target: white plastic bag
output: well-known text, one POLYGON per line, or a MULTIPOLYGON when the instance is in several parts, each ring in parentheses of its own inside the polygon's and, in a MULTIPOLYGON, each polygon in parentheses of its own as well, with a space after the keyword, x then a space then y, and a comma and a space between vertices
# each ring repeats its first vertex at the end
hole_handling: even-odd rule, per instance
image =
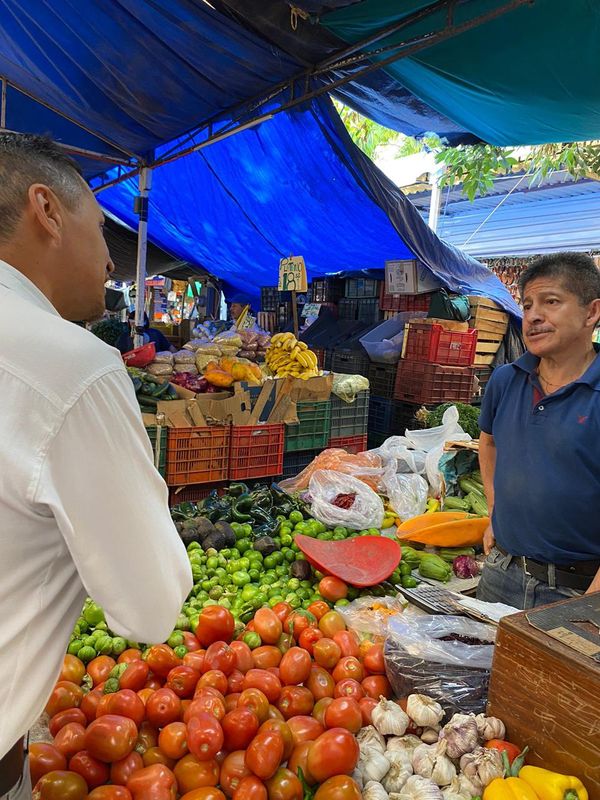
POLYGON ((376 451, 386 463, 392 460, 396 460, 396 471, 402 473, 414 473, 421 474, 425 473, 425 452, 416 450, 410 441, 406 436, 393 436, 386 439, 376 451))
POLYGON ((429 429, 423 430, 407 431, 407 438, 417 447, 426 452, 425 463, 425 473, 433 495, 440 496, 443 488, 443 478, 439 469, 439 462, 444 451, 445 442, 452 441, 462 442, 471 441, 472 437, 464 431, 458 422, 459 415, 456 406, 451 406, 444 413, 442 420, 442 425, 429 429))
POLYGON ((402 615, 406 603, 400 594, 396 597, 388 596, 381 597, 367 596, 358 598, 346 606, 339 608, 339 612, 343 617, 348 629, 361 633, 374 636, 386 636, 388 632, 388 626, 391 618, 402 615))
POLYGON ((404 521, 425 513, 429 488, 426 480, 420 474, 400 474, 389 470, 384 477, 384 485, 392 507, 400 519, 404 521))
POLYGON ((312 475, 309 485, 309 493, 312 499, 311 512, 314 517, 325 524, 333 527, 338 525, 355 530, 362 530, 370 528, 381 528, 384 516, 384 507, 381 498, 365 483, 350 475, 329 470, 317 470, 312 475), (332 503, 339 494, 354 494, 355 498, 352 506, 348 509, 340 508, 332 503))

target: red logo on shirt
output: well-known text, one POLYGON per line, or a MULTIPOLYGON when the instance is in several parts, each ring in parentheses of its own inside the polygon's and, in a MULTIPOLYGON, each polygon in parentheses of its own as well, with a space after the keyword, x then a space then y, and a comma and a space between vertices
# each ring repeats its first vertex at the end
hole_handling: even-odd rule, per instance
POLYGON ((588 418, 588 416, 583 416, 579 415, 578 418, 578 424, 580 424, 581 425, 585 423, 588 418))

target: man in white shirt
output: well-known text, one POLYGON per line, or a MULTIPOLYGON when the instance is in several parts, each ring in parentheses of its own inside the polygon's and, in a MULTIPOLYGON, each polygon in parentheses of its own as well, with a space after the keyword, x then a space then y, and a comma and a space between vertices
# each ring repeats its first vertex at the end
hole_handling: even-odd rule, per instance
POLYGON ((58 676, 70 633, 87 594, 103 606, 110 629, 128 639, 150 643, 165 641, 192 586, 190 564, 169 514, 166 487, 153 465, 151 448, 142 423, 134 392, 118 351, 67 320, 94 320, 104 312, 104 283, 113 268, 103 234, 104 217, 97 201, 73 164, 53 143, 42 137, 0 134, 0 564, 0 797, 30 797, 29 779, 23 771, 23 738, 44 707, 58 676))

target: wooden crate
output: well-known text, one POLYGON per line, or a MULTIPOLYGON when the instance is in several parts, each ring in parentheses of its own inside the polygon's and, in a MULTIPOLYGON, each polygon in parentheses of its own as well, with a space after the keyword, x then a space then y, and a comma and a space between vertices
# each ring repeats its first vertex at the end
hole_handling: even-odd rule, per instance
POLYGON ((469 322, 469 327, 478 329, 478 340, 474 365, 480 367, 491 365, 507 331, 509 322, 509 315, 505 312, 491 299, 473 296, 469 296, 471 307, 471 318, 469 322))
MULTIPOLYGON (((490 683, 488 713, 503 719, 507 728, 506 738, 520 746, 529 745, 528 763, 578 777, 584 782, 591 800, 600 800, 600 663, 530 625, 526 611, 503 618, 499 626, 490 683)), ((582 599, 578 598, 546 607, 550 610, 571 606, 576 609, 581 607, 582 599)))

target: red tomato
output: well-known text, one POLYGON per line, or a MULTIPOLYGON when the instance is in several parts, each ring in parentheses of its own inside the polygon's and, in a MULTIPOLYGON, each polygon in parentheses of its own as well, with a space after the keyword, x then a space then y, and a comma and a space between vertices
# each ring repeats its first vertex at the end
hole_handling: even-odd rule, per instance
POLYGON ((199 651, 201 647, 199 642, 195 635, 189 631, 182 631, 183 639, 183 645, 188 649, 188 653, 193 652, 199 651))
POLYGON ((198 759, 207 761, 212 760, 223 747, 224 739, 224 735, 223 730, 220 724, 212 715, 205 713, 201 713, 192 717, 187 724, 188 732, 188 747, 191 753, 195 755, 198 759))
POLYGON ((148 688, 144 688, 136 692, 146 707, 148 700, 156 690, 148 688))
POLYGON ((326 576, 320 581, 318 589, 320 594, 328 601, 333 602, 346 598, 348 593, 348 586, 339 578, 332 576, 326 576))
POLYGON ((174 759, 170 758, 157 746, 147 749, 142 756, 143 759, 144 767, 155 765, 162 765, 172 770, 176 763, 174 759))
POLYGON ((311 613, 302 611, 295 611, 286 618, 284 625, 284 631, 287 633, 292 635, 297 641, 304 630, 309 627, 316 627, 317 620, 311 613))
POLYGON ((138 733, 135 723, 127 717, 115 715, 105 715, 92 722, 85 732, 84 747, 95 758, 110 763, 125 758, 131 751, 135 745, 138 733))
POLYGON ((316 663, 326 669, 333 669, 342 655, 340 646, 332 639, 324 637, 316 641, 313 646, 313 656, 316 663))
POLYGON ((306 741, 315 741, 324 731, 324 726, 318 720, 311 716, 300 715, 290 719, 287 723, 292 733, 294 746, 306 741))
POLYGON ((359 704, 356 700, 344 697, 340 697, 333 700, 326 710, 324 715, 325 723, 328 728, 334 728, 339 727, 344 728, 355 734, 362 728, 362 716, 359 704))
POLYGON ((233 800, 267 800, 267 791, 263 782, 255 776, 248 776, 242 780, 233 795, 233 800))
POLYGON ((221 641, 230 643, 233 637, 235 622, 233 616, 229 610, 217 605, 213 605, 202 609, 195 632, 196 637, 202 647, 207 647, 214 642, 221 641))
POLYGON ((314 742, 308 755, 308 767, 311 774, 320 783, 335 775, 351 774, 355 768, 359 757, 359 747, 354 735, 344 728, 332 728, 324 733, 314 742))
POLYGON ((365 696, 365 690, 359 682, 351 678, 347 678, 336 684, 334 692, 334 697, 350 697, 358 702, 365 696))
POLYGON ((324 697, 316 703, 312 713, 312 715, 322 726, 324 731, 325 726, 324 717, 326 710, 333 700, 333 698, 329 697, 324 697))
POLYGON ((274 731, 280 734, 284 745, 283 760, 286 762, 294 747, 294 740, 291 729, 283 719, 269 719, 261 725, 259 732, 260 734, 274 731))
POLYGON ((385 674, 384 653, 382 644, 374 643, 367 651, 363 658, 363 665, 366 671, 370 674, 385 674))
POLYGON ((288 685, 282 689, 278 704, 278 708, 286 720, 299 715, 311 715, 314 705, 314 699, 312 694, 309 689, 301 686, 292 686, 288 685))
POLYGON ((220 768, 216 760, 204 761, 200 761, 196 756, 189 754, 180 759, 174 768, 174 772, 180 793, 184 794, 193 790, 204 787, 215 787, 219 782, 220 768))
POLYGON ((283 715, 276 706, 270 704, 268 710, 268 714, 267 721, 272 720, 285 721, 283 715))
POLYGON ((63 771, 67 769, 67 760, 63 754, 52 744, 41 742, 34 742, 29 747, 29 765, 32 784, 35 785, 42 776, 53 771, 63 771))
POLYGON ((103 696, 104 696, 102 690, 96 688, 84 696, 81 702, 80 709, 85 715, 88 723, 95 720, 97 708, 103 696))
POLYGON ((172 722, 179 720, 181 715, 181 700, 170 688, 163 688, 156 691, 150 696, 146 704, 146 718, 152 725, 158 728, 163 727, 172 722))
POLYGON ((341 650, 342 657, 352 656, 358 658, 359 656, 359 642, 357 634, 353 631, 349 631, 339 631, 334 634, 333 640, 337 643, 341 650))
POLYGON ((328 611, 319 621, 319 628, 325 637, 333 638, 337 632, 346 630, 346 626, 343 618, 339 612, 333 611, 328 611))
POLYGON ((266 786, 269 800, 303 800, 304 794, 304 789, 298 777, 290 770, 284 767, 280 767, 272 778, 266 782, 266 786))
POLYGON ((87 672, 92 679, 94 687, 107 680, 110 673, 116 664, 116 661, 112 658, 105 655, 97 657, 88 663, 87 668, 87 672))
POLYGON ((263 780, 266 780, 274 775, 282 761, 284 749, 284 745, 282 735, 277 731, 270 731, 256 736, 247 749, 245 757, 246 766, 256 775, 263 780))
POLYGON ((169 758, 176 760, 183 758, 189 751, 187 744, 187 727, 185 723, 181 722, 173 722, 166 726, 160 731, 158 739, 158 745, 162 752, 169 758))
POLYGON ((150 673, 144 688, 155 690, 157 690, 163 687, 163 680, 154 675, 150 673))
POLYGON ((267 673, 268 672, 275 676, 279 681, 280 679, 280 672, 278 667, 270 667, 267 669, 267 673))
POLYGON ((94 758, 87 752, 87 751, 83 750, 75 754, 70 760, 68 769, 81 775, 91 789, 106 783, 109 779, 110 773, 108 765, 94 758))
POLYGON ((253 667, 259 669, 267 669, 271 667, 278 667, 282 658, 282 653, 279 648, 273 645, 263 645, 263 646, 256 648, 252 651, 253 667))
POLYGON ((361 685, 364 691, 367 696, 378 700, 382 695, 386 698, 392 697, 393 691, 389 681, 385 675, 371 675, 362 680, 361 685))
POLYGON ((142 756, 138 752, 133 751, 124 758, 112 763, 110 769, 110 779, 113 784, 121 785, 125 787, 132 774, 144 767, 142 756))
POLYGON ((336 775, 325 781, 318 789, 313 800, 361 800, 362 794, 356 782, 351 778, 345 775, 336 775))
POLYGON ((77 773, 70 771, 56 770, 47 773, 39 779, 34 788, 32 796, 33 800, 86 800, 88 788, 84 779, 77 773))
POLYGON ((284 655, 279 666, 280 672, 280 678, 283 685, 298 685, 303 683, 309 678, 311 667, 311 659, 309 653, 301 647, 292 647, 284 655))
POLYGON ((135 800, 175 800, 177 793, 177 783, 173 772, 165 766, 161 764, 157 764, 146 767, 132 775, 128 782, 127 787, 135 800))
POLYGON ((120 688, 137 692, 144 688, 149 676, 150 668, 147 662, 141 660, 137 660, 128 663, 127 667, 119 679, 119 684, 120 688))
POLYGON ((226 675, 220 670, 207 670, 200 678, 198 682, 198 687, 200 688, 210 687, 215 689, 223 695, 227 694, 228 684, 228 680, 226 675))
POLYGON ((183 665, 174 668, 169 672, 165 686, 173 691, 179 698, 189 698, 193 696, 201 674, 191 667, 183 665))
POLYGON ((78 685, 80 685, 86 672, 86 668, 83 662, 74 655, 66 654, 63 659, 63 664, 60 675, 58 680, 72 682, 78 685))
POLYGON ((307 609, 318 621, 327 613, 331 610, 331 609, 328 603, 322 600, 317 600, 310 604, 307 609))
POLYGON ((131 663, 138 660, 141 660, 142 654, 140 650, 136 648, 129 648, 122 653, 117 659, 117 663, 131 663))
POLYGON ((277 643, 282 633, 283 628, 282 623, 276 613, 270 608, 260 608, 255 614, 253 619, 255 631, 258 633, 263 643, 273 645, 277 643))
POLYGON ((220 789, 212 787, 203 787, 191 791, 181 796, 181 800, 226 800, 225 795, 220 789))
POLYGON ((292 607, 289 603, 283 602, 279 602, 271 609, 277 616, 283 624, 287 618, 293 611, 292 607))
POLYGON ((223 791, 228 797, 232 797, 242 780, 252 774, 245 762, 245 758, 246 752, 240 750, 229 754, 224 760, 221 766, 220 780, 219 782, 223 791))
POLYGON ((138 730, 138 736, 135 747, 136 751, 143 755, 144 751, 148 749, 157 746, 158 742, 158 729, 152 725, 148 721, 144 721, 138 730))
POLYGON ((316 702, 324 697, 334 697, 335 682, 331 674, 321 667, 314 665, 311 668, 311 673, 306 683, 307 688, 311 691, 316 702))
POLYGON ((346 657, 342 657, 334 669, 332 674, 336 683, 347 678, 351 678, 359 682, 363 681, 364 675, 364 670, 357 658, 350 656, 346 657))
POLYGON ((235 667, 240 671, 245 674, 246 672, 254 667, 252 652, 247 644, 242 641, 235 641, 230 644, 231 649, 234 651, 235 657, 235 667))
POLYGON ((61 711, 80 706, 84 696, 83 690, 75 683, 68 681, 59 681, 55 686, 45 708, 46 713, 51 717, 61 711))
POLYGON ((259 689, 252 688, 243 690, 238 700, 238 706, 247 706, 251 708, 258 718, 260 723, 265 722, 269 715, 269 701, 265 694, 259 689))
POLYGON ((49 732, 52 737, 55 737, 59 730, 67 724, 73 722, 79 723, 85 727, 88 723, 87 718, 81 708, 72 708, 59 712, 50 719, 49 724, 49 732))
POLYGON ((116 785, 108 785, 104 786, 101 786, 91 791, 87 797, 87 800, 132 800, 132 796, 128 789, 124 786, 116 785))
POLYGON ((143 723, 146 712, 146 710, 143 702, 135 692, 131 690, 121 690, 103 696, 98 705, 96 712, 96 718, 109 714, 119 715, 127 717, 133 720, 138 727, 143 723))
POLYGON ((521 751, 519 747, 507 741, 498 739, 487 740, 484 746, 489 749, 494 749, 500 752, 506 752, 509 760, 510 764, 520 755, 521 751))
POLYGON ((265 670, 252 669, 245 674, 243 686, 244 691, 251 688, 259 689, 267 698, 269 702, 276 703, 279 698, 281 691, 281 682, 276 676, 265 670))
POLYGON ((258 718, 252 709, 247 706, 241 706, 228 713, 222 720, 222 726, 224 737, 224 743, 225 749, 229 751, 242 750, 246 748, 255 736, 259 728, 259 722, 258 718))
POLYGON ((74 722, 67 724, 59 730, 57 734, 54 738, 54 745, 65 757, 68 760, 78 752, 84 749, 85 728, 79 723, 74 722))
POLYGON ((363 726, 372 725, 372 713, 373 709, 378 705, 378 701, 371 698, 362 698, 359 702, 359 708, 360 706, 363 722, 363 726))
POLYGON ((182 661, 175 654, 172 648, 165 644, 159 644, 151 646, 146 656, 146 661, 154 675, 162 678, 166 678, 171 670, 176 667, 182 665, 182 661))
POLYGON ((188 652, 183 659, 183 665, 191 667, 199 673, 201 674, 204 670, 205 654, 206 650, 197 650, 192 652, 188 652))
POLYGON ((239 699, 241 695, 241 692, 234 692, 227 695, 225 699, 225 712, 228 713, 236 708, 237 708, 239 699))
POLYGON ((208 713, 219 721, 224 719, 226 712, 225 703, 223 699, 208 693, 201 693, 196 697, 188 707, 183 714, 183 720, 187 723, 190 718, 200 713, 208 713))
POLYGON ((312 747, 313 741, 307 741, 299 744, 295 747, 288 761, 288 769, 298 775, 301 768, 304 779, 309 786, 312 786, 317 782, 310 773, 308 767, 308 755, 312 747))
POLYGON ((319 641, 323 637, 323 633, 317 628, 309 627, 300 634, 298 642, 301 648, 305 649, 312 656, 315 643, 319 641))
POLYGON ((227 694, 235 693, 236 694, 241 693, 243 687, 244 675, 245 674, 235 668, 228 677, 228 685, 227 694))
POLYGON ((212 670, 218 670, 222 672, 227 676, 232 672, 235 667, 235 652, 229 645, 222 641, 218 641, 211 644, 207 649, 205 655, 205 671, 212 670))

